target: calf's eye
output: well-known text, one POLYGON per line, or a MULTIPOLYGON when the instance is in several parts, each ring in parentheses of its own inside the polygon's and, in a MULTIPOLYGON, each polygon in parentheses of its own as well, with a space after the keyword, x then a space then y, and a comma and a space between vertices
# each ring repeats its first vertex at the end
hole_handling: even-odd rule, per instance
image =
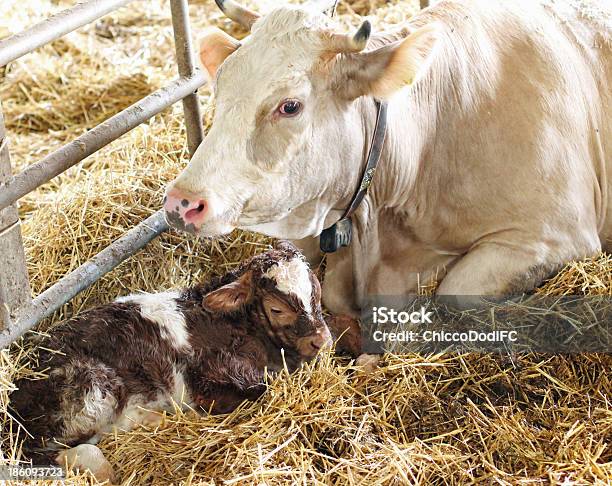
POLYGON ((271 308, 271 312, 274 314, 281 314, 282 312, 282 310, 274 308, 271 308))
POLYGON ((282 116, 287 117, 291 117, 295 116, 301 112, 303 106, 302 103, 296 100, 286 100, 279 106, 278 111, 282 116))

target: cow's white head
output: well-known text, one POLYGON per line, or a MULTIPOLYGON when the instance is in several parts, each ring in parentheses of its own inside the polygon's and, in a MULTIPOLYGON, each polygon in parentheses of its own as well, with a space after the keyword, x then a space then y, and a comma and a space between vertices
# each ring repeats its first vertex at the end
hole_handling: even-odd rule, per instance
POLYGON ((387 98, 413 81, 425 64, 433 44, 434 30, 427 27, 417 30, 406 38, 375 50, 366 50, 371 32, 370 22, 365 21, 354 35, 336 34, 336 25, 327 13, 333 12, 337 0, 322 0, 299 6, 282 6, 263 17, 229 0, 215 0, 226 14, 251 30, 251 35, 239 42, 218 29, 210 29, 202 39, 200 55, 202 63, 215 82, 216 112, 211 130, 184 171, 168 188, 165 203, 168 220, 175 227, 204 236, 220 236, 237 227, 261 232, 276 237, 297 239, 316 235, 339 219, 355 191, 363 167, 366 121, 355 100, 363 96, 387 98))

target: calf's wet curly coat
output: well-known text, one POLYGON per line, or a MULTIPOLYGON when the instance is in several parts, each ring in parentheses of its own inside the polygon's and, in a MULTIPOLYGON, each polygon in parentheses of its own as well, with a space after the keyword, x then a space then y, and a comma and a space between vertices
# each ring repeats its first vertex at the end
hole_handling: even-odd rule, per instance
POLYGON ((49 378, 40 381, 21 380, 11 398, 12 406, 31 436, 26 439, 23 449, 36 462, 68 462, 92 471, 99 480, 112 479, 112 469, 95 444, 101 435, 114 429, 128 430, 140 424, 154 425, 161 419, 160 411, 173 411, 175 404, 224 413, 233 410, 244 400, 256 400, 265 390, 264 371, 277 372, 286 365, 291 372, 305 361, 314 358, 320 349, 331 344, 331 336, 321 312, 319 282, 295 248, 283 243, 273 250, 255 257, 235 270, 206 284, 176 292, 132 295, 88 311, 57 326, 41 346, 38 368, 47 371, 49 378), (74 448, 59 452, 62 443, 74 448))

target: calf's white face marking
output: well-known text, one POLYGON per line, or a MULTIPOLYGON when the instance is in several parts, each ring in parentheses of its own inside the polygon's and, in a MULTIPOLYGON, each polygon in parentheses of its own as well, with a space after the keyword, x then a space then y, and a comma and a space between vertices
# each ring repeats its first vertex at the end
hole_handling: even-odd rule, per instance
POLYGON ((307 313, 311 312, 312 285, 308 268, 307 263, 300 258, 297 257, 289 261, 282 261, 270 268, 265 275, 276 283, 276 287, 282 292, 288 295, 293 294, 298 297, 304 308, 307 313))
POLYGON ((145 318, 158 324, 162 338, 169 340, 176 349, 190 348, 189 337, 184 316, 178 307, 177 300, 180 294, 174 291, 155 294, 140 294, 123 297, 116 300, 117 303, 130 303, 139 304, 141 315, 145 318))

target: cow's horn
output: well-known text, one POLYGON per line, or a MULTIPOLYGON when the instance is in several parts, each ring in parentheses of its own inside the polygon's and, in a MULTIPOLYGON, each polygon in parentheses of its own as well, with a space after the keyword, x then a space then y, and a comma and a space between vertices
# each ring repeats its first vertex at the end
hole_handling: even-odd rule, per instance
POLYGON ((372 26, 369 20, 365 20, 353 36, 345 34, 332 34, 331 41, 330 50, 341 53, 344 52, 360 52, 365 49, 370 38, 372 30, 372 26))
POLYGON ((312 8, 321 12, 326 13, 330 16, 334 16, 336 9, 339 0, 310 0, 310 4, 312 8))
POLYGON ((259 14, 239 4, 233 0, 215 0, 216 3, 226 16, 241 25, 246 29, 250 30, 253 24, 260 18, 259 14))

